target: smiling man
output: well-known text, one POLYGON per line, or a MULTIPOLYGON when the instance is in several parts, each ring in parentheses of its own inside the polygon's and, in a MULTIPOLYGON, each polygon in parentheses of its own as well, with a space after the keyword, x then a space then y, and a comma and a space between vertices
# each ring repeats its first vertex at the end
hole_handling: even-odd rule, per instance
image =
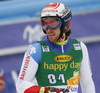
POLYGON ((38 42, 32 45, 30 45, 25 53, 22 65, 16 86, 18 93, 78 93, 78 90, 79 80, 80 78, 81 90, 82 88, 82 93, 95 93, 95 87, 92 78, 92 72, 90 68, 90 64, 89 59, 87 48, 84 43, 75 39, 69 38, 69 36, 71 33, 71 25, 72 17, 70 9, 63 4, 62 3, 54 2, 56 3, 51 3, 44 7, 44 8, 41 14, 41 22, 42 28, 44 33, 47 34, 47 40, 41 41, 38 42), (37 84, 33 82, 32 82, 36 77, 37 83, 37 84))

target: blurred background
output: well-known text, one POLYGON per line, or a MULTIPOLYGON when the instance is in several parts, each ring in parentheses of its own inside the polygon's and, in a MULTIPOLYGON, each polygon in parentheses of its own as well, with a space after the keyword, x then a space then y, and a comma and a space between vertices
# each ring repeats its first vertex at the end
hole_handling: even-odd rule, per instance
MULTIPOLYGON (((42 10, 48 3, 55 2, 59 2, 63 3, 71 9, 73 18, 72 19, 72 28, 71 26, 72 33, 70 36, 71 38, 75 38, 79 40, 84 42, 88 48, 91 65, 92 72, 93 74, 93 78, 95 85, 96 89, 96 93, 99 93, 100 91, 99 85, 100 83, 100 58, 100 12, 100 0, 0 0, 0 93, 16 93, 15 85, 20 69, 22 63, 23 57, 28 45, 31 44, 32 44, 39 40, 44 40, 46 37, 42 31, 40 23, 40 15, 42 10)), ((81 90, 79 85, 79 93, 81 93, 81 90)))

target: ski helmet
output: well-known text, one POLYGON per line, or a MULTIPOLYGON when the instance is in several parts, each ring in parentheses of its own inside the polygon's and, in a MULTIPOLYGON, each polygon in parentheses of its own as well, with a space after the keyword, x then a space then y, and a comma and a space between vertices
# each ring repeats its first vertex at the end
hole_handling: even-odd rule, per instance
MULTIPOLYGON (((41 15, 41 19, 47 17, 59 17, 61 20, 62 24, 60 28, 61 28, 61 33, 60 37, 62 37, 62 34, 68 32, 70 30, 71 26, 72 17, 71 12, 69 8, 63 4, 58 2, 53 2, 55 3, 51 3, 47 5, 46 5, 42 11, 41 15)), ((46 35, 46 32, 43 28, 43 31, 46 35)))

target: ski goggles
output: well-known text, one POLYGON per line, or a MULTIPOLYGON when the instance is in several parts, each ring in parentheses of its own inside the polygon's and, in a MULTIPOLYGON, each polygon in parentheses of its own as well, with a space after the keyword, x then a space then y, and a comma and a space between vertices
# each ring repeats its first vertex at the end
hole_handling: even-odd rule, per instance
POLYGON ((44 31, 45 29, 45 31, 49 28, 52 30, 58 29, 62 24, 61 19, 57 17, 45 17, 47 18, 42 18, 41 20, 41 24, 44 31))

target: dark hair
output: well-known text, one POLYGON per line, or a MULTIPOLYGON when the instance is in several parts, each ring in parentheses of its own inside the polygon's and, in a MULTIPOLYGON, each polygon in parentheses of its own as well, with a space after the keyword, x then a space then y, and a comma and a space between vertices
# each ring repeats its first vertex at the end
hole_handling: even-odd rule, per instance
POLYGON ((72 33, 70 28, 65 34, 67 35, 65 36, 68 36, 72 33))

